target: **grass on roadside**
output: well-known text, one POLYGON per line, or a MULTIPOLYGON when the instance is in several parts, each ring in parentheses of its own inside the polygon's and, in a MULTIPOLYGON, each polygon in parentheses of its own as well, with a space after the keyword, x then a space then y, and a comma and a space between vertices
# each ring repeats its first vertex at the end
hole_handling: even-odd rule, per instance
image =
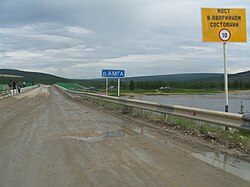
POLYGON ((97 105, 103 107, 107 110, 114 111, 126 115, 130 116, 136 119, 141 119, 145 121, 161 124, 171 127, 176 128, 182 131, 187 132, 191 135, 195 135, 199 137, 203 137, 204 139, 218 142, 222 143, 230 148, 239 148, 249 153, 250 149, 250 135, 249 131, 237 130, 234 132, 226 131, 223 127, 216 125, 204 122, 197 121, 190 119, 165 114, 142 109, 109 102, 97 99, 88 99, 92 104, 97 105))
POLYGON ((233 132, 225 130, 223 127, 203 122, 199 122, 181 117, 169 116, 167 122, 170 124, 179 126, 186 130, 196 133, 200 133, 202 135, 206 138, 214 139, 220 142, 222 142, 231 147, 233 147, 237 145, 244 149, 245 151, 249 151, 250 149, 250 133, 247 131, 241 130, 237 130, 233 132))

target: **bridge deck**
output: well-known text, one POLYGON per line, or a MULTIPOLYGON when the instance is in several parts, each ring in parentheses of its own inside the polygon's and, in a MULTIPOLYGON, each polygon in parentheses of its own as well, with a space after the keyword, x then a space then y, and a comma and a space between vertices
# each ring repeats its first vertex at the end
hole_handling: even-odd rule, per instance
POLYGON ((169 136, 153 130, 147 129, 142 130, 138 124, 109 114, 103 111, 99 111, 69 98, 53 87, 44 86, 37 89, 12 97, 0 100, 0 186, 22 186, 26 187, 49 186, 124 186, 249 186, 248 182, 235 176, 213 167, 191 156, 188 144, 173 140, 169 136))

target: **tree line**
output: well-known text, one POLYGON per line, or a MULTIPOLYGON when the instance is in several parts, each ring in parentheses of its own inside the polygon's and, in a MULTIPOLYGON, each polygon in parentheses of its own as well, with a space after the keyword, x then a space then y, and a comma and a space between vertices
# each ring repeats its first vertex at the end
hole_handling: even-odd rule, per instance
MULTIPOLYGON (((126 90, 139 90, 144 89, 142 90, 154 89, 158 89, 161 87, 170 87, 170 89, 224 89, 224 81, 199 81, 189 82, 191 81, 185 82, 176 82, 156 81, 135 81, 131 80, 130 82, 121 81, 121 89, 126 90)), ((232 89, 250 89, 250 81, 235 80, 233 81, 229 81, 229 88, 232 89)), ((88 87, 92 86, 97 88, 98 89, 105 89, 105 81, 97 80, 99 81, 94 81, 88 80, 90 81, 77 82, 80 84, 86 87, 88 87)), ((109 80, 109 86, 117 86, 117 81, 113 80, 109 80)))

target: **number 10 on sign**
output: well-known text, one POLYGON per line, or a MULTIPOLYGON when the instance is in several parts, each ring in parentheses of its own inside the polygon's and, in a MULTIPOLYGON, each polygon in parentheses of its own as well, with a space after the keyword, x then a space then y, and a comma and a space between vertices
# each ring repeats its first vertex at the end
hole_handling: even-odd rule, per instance
POLYGON ((230 31, 226 29, 222 29, 219 33, 219 36, 221 40, 225 42, 229 40, 231 36, 231 35, 230 31))

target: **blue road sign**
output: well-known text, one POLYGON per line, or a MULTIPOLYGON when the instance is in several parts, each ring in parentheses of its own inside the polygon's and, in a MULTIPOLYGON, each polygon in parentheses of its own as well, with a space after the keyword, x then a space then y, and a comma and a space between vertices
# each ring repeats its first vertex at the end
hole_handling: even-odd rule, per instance
POLYGON ((125 76, 125 70, 108 70, 104 69, 103 71, 102 69, 102 77, 113 78, 124 78, 125 76))

